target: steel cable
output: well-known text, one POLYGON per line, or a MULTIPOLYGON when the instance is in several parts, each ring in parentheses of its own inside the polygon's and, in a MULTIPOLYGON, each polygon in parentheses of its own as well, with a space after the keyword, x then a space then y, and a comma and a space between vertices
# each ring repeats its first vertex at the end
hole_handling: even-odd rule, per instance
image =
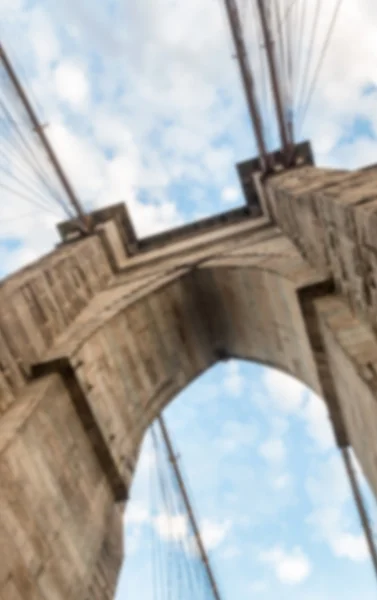
POLYGON ((321 53, 310 85, 309 90, 305 99, 303 111, 300 122, 298 128, 300 130, 302 129, 310 104, 312 100, 315 89, 320 73, 328 47, 330 42, 341 7, 343 3, 343 0, 338 0, 337 4, 334 11, 321 53))

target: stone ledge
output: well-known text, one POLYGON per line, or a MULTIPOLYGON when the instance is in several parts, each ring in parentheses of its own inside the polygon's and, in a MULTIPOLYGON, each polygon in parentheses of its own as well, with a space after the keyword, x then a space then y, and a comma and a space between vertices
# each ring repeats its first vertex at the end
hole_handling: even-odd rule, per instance
MULTIPOLYGON (((143 238, 138 238, 126 205, 121 203, 91 212, 89 216, 94 233, 98 231, 98 227, 110 221, 114 222, 123 245, 125 254, 129 257, 158 249, 167 245, 189 239, 195 234, 213 232, 225 225, 239 223, 245 220, 258 218, 266 214, 266 208, 261 197, 261 190, 257 180, 260 175, 259 159, 255 158, 250 160, 238 163, 236 167, 241 186, 244 193, 245 202, 244 206, 166 231, 143 238)), ((292 168, 315 164, 310 142, 303 142, 294 146, 292 153, 292 168)), ((58 224, 58 230, 64 244, 74 242, 82 237, 82 231, 78 217, 58 224)), ((279 172, 286 169, 282 152, 278 150, 270 154, 274 162, 274 171, 279 172)), ((119 243, 115 244, 119 249, 119 243)))
MULTIPOLYGON (((90 213, 90 221, 94 235, 98 227, 112 220, 115 224, 127 255, 131 256, 137 252, 137 245, 138 241, 136 235, 127 207, 124 203, 120 203, 96 210, 90 213)), ((82 232, 78 218, 74 218, 58 224, 57 228, 63 244, 67 244, 75 242, 82 238, 82 232)))
POLYGON ((332 280, 330 279, 311 285, 305 286, 298 290, 298 296, 308 336, 311 346, 317 369, 319 380, 323 393, 323 397, 327 405, 332 423, 336 440, 339 447, 342 448, 349 446, 349 440, 339 402, 334 384, 332 374, 327 359, 325 346, 320 328, 319 320, 316 308, 316 302, 324 298, 334 297, 335 286, 332 280))

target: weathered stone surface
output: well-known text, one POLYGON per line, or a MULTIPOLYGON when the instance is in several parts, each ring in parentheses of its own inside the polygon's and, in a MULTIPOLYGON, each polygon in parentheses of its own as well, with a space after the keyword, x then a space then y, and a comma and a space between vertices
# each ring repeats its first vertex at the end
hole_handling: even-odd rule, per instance
POLYGON ((158 413, 189 383, 218 360, 233 357, 261 362, 292 374, 325 398, 339 446, 353 445, 370 483, 377 494, 376 432, 377 428, 376 255, 376 170, 349 173, 301 167, 260 182, 268 215, 258 217, 259 211, 239 210, 142 241, 136 239, 126 212, 119 205, 95 212, 96 232, 83 240, 77 237, 76 223, 64 223, 60 229, 65 242, 48 256, 4 281, 0 288, 0 596, 1 600, 24 598, 35 600, 111 599, 123 555, 122 518, 143 435, 158 413))
POLYGON ((316 169, 312 167, 305 167, 273 178, 268 183, 270 207, 276 222, 300 250, 303 255, 314 267, 329 268, 338 290, 347 300, 352 310, 356 311, 362 319, 367 318, 375 329, 377 325, 377 239, 375 234, 377 218, 377 167, 352 173, 316 169))
POLYGON ((1 484, 0 503, 1 525, 0 531, 1 547, 0 590, 4 599, 18 594, 20 598, 52 598, 57 599, 82 597, 88 584, 92 567, 102 546, 107 527, 106 516, 112 510, 113 502, 112 493, 105 474, 94 454, 86 432, 78 418, 67 388, 59 375, 53 374, 29 385, 18 399, 16 404, 4 414, 0 422, 0 476, 1 484))
POLYGON ((377 423, 377 344, 375 336, 370 326, 359 321, 351 312, 345 301, 338 297, 328 296, 316 301, 316 308, 322 333, 327 360, 336 390, 339 405, 351 443, 357 455, 365 473, 377 497, 377 423))
POLYGON ((0 414, 8 408, 29 378, 31 365, 39 360, 52 345, 55 338, 65 330, 71 322, 75 320, 82 310, 109 281, 112 272, 99 236, 93 236, 76 244, 60 247, 54 252, 5 280, 0 287, 0 391, 0 414))

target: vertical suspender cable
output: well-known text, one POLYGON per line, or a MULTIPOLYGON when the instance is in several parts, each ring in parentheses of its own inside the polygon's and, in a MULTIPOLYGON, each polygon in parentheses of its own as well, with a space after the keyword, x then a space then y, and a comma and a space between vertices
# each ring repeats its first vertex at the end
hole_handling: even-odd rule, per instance
POLYGON ((173 447, 163 417, 159 415, 158 422, 161 432, 174 473, 178 483, 184 504, 192 527, 199 552, 206 571, 212 592, 215 600, 221 600, 221 598, 215 578, 210 564, 209 559, 202 540, 200 532, 191 504, 183 479, 177 464, 173 447))
POLYGON ((266 48, 267 59, 273 94, 279 129, 282 148, 285 156, 288 158, 290 154, 292 140, 289 139, 288 129, 282 100, 282 96, 278 74, 276 59, 274 51, 269 22, 265 5, 264 0, 257 0, 257 4, 261 23, 262 30, 266 48))
POLYGON ((22 103, 34 129, 38 135, 45 150, 68 197, 77 214, 82 227, 84 231, 88 231, 87 217, 67 177, 62 168, 52 147, 39 122, 35 112, 18 78, 2 45, 0 43, 0 58, 9 77, 22 103))

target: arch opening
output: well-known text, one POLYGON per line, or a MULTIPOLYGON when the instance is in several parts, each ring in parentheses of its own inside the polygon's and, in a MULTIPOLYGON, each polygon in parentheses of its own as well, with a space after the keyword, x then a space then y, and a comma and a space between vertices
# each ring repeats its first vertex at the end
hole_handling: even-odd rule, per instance
MULTIPOLYGON (((91 298, 66 306, 66 327, 53 330, 51 317, 39 325, 39 313, 27 304, 16 281, 7 290, 18 310, 10 311, 7 325, 24 332, 17 346, 10 345, 3 362, 12 372, 21 367, 29 379, 18 376, 15 390, 6 388, 7 409, 0 422, 0 461, 7 484, 0 499, 13 518, 4 538, 12 545, 17 533, 12 505, 18 474, 13 470, 14 456, 23 456, 23 478, 28 484, 19 499, 22 505, 50 506, 49 528, 41 520, 32 525, 31 535, 41 535, 48 546, 53 531, 55 542, 47 565, 42 545, 35 553, 46 570, 35 585, 41 596, 49 576, 57 572, 62 581, 61 588, 67 598, 74 588, 84 598, 104 593, 111 599, 122 557, 121 508, 130 487, 144 434, 155 418, 190 383, 223 358, 242 358, 277 367, 303 382, 326 399, 340 446, 350 443, 341 430, 342 420, 336 400, 340 398, 352 445, 375 492, 377 488, 377 470, 373 444, 365 444, 363 440, 374 440, 377 421, 375 371, 377 348, 374 332, 352 314, 344 301, 335 293, 327 274, 309 267, 288 239, 274 226, 262 223, 234 227, 231 232, 216 232, 215 238, 193 247, 178 244, 118 263, 116 274, 103 271, 91 298), (65 581, 59 556, 65 551, 72 573, 70 581, 65 581), (51 503, 51 480, 59 489, 63 486, 61 505, 51 503), (30 438, 37 444, 38 456, 29 454, 27 442, 30 438), (81 562, 76 561, 75 547, 82 548, 81 562), (61 526, 68 510, 67 528, 61 526)), ((101 242, 93 237, 76 248, 77 255, 83 249, 93 258, 90 249, 101 242)), ((45 288, 43 309, 50 317, 56 306, 48 302, 53 290, 45 288)), ((21 565, 16 547, 10 568, 15 572, 21 565)), ((30 578, 35 563, 23 567, 30 578)), ((55 264, 46 266, 53 272, 55 264)))
MULTIPOLYGON (((324 402, 308 387, 281 371, 247 361, 231 360, 215 365, 185 388, 165 410, 165 417, 179 453, 199 515, 204 540, 210 553, 224 598, 235 597, 241 600, 256 596, 266 598, 337 597, 340 583, 346 598, 353 599, 360 588, 364 597, 372 599, 375 587, 368 551, 360 526, 349 486, 324 402)), ((169 558, 164 569, 176 570, 178 541, 189 535, 184 513, 169 516, 163 503, 151 503, 151 470, 157 469, 155 449, 147 434, 139 460, 128 508, 125 514, 125 545, 127 558, 119 581, 116 599, 141 597, 154 598, 150 585, 154 580, 145 576, 152 563, 153 539, 169 558)), ((371 505, 373 496, 363 480, 363 491, 371 505)))

